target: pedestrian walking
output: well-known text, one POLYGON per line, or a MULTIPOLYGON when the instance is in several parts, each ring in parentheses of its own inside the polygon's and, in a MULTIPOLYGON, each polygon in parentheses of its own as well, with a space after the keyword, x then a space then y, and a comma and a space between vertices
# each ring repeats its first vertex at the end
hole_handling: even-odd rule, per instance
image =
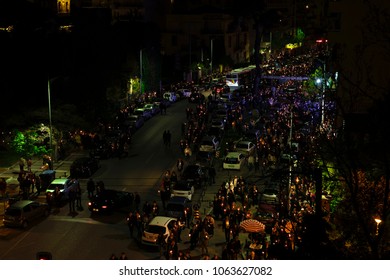
POLYGON ((4 197, 6 192, 7 187, 7 183, 5 179, 6 178, 0 178, 0 193, 1 197, 4 197))
POLYGON ((31 170, 32 166, 32 160, 30 157, 27 161, 27 170, 30 174, 32 172, 32 168, 31 170))
POLYGON ((197 245, 199 240, 200 230, 200 222, 201 221, 197 220, 196 225, 195 223, 190 231, 190 249, 193 250, 197 245))
POLYGON ((208 233, 205 228, 203 228, 200 234, 199 239, 199 244, 201 249, 202 255, 207 254, 208 254, 208 245, 210 237, 208 233))
POLYGON ((128 226, 130 235, 130 238, 133 238, 134 229, 136 225, 136 217, 131 210, 128 214, 128 216, 126 218, 126 222, 128 226))
POLYGON ((78 180, 75 180, 76 188, 76 206, 78 210, 83 210, 82 204, 81 201, 82 192, 80 184, 78 180))
POLYGON ((216 171, 216 169, 212 166, 211 165, 208 169, 209 177, 209 185, 211 185, 215 183, 216 171))
POLYGON ((228 215, 226 215, 224 221, 223 219, 222 227, 224 231, 225 236, 225 240, 227 244, 230 240, 231 236, 231 232, 230 223, 231 225, 230 219, 228 215))
POLYGON ((167 142, 166 144, 169 148, 171 145, 171 134, 170 130, 168 130, 166 136, 166 140, 167 142))
POLYGON ((166 245, 165 238, 164 234, 160 231, 160 232, 157 239, 157 243, 159 250, 160 257, 162 257, 164 254, 165 248, 166 250, 166 245))
POLYGON ((163 142, 164 146, 167 146, 167 130, 164 130, 163 135, 163 142))
POLYGON ((72 213, 76 212, 75 206, 76 196, 77 196, 76 191, 76 189, 73 185, 70 189, 69 193, 68 197, 69 195, 69 209, 70 213, 72 213))
POLYGON ((135 195, 134 199, 135 205, 135 210, 137 210, 138 212, 140 204, 141 200, 140 196, 138 192, 136 192, 135 195))
POLYGON ((19 163, 20 173, 24 173, 24 168, 26 164, 26 160, 22 157, 19 159, 19 163))
POLYGON ((154 217, 158 215, 159 213, 159 207, 156 201, 153 201, 152 206, 152 216, 154 217))
POLYGON ((253 168, 255 163, 255 160, 253 155, 249 155, 248 160, 248 165, 249 171, 252 171, 253 168))
POLYGON ((178 172, 181 173, 184 167, 184 160, 181 158, 180 157, 177 161, 176 165, 177 167, 178 172))
POLYGON ((94 180, 91 178, 90 177, 87 183, 87 187, 88 197, 91 198, 95 195, 94 194, 96 188, 94 180))

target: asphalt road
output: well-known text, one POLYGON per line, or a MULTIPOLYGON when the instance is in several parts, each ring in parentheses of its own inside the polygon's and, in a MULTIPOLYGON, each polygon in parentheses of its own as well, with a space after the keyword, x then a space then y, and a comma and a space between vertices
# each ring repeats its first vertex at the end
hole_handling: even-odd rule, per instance
MULTIPOLYGON (((126 211, 116 213, 108 215, 91 215, 87 208, 86 180, 81 180, 81 185, 84 191, 82 198, 84 209, 74 214, 70 214, 68 204, 54 210, 50 216, 41 220, 24 230, 0 227, 0 260, 24 260, 35 259, 36 253, 40 251, 48 251, 52 253, 54 259, 63 260, 91 260, 108 259, 112 253, 119 254, 124 251, 130 259, 140 260, 147 259, 159 259, 160 256, 156 249, 141 246, 137 240, 129 238, 129 232, 125 221, 126 211)), ((168 108, 166 115, 158 115, 146 122, 143 128, 136 132, 133 138, 128 157, 120 159, 116 158, 101 161, 101 168, 92 176, 96 180, 102 180, 107 188, 132 192, 138 192, 141 196, 141 205, 146 201, 156 200, 162 210, 162 206, 158 193, 158 188, 164 171, 168 169, 175 169, 176 159, 182 156, 179 145, 182 122, 186 120, 185 110, 187 106, 196 106, 183 100, 168 108), (172 135, 172 147, 166 148, 163 144, 162 134, 165 129, 170 130, 172 135)), ((217 172, 216 183, 202 191, 198 190, 194 193, 193 202, 201 205, 200 211, 203 216, 212 210, 211 203, 220 185, 234 175, 250 176, 250 172, 245 168, 240 171, 224 171, 217 161, 216 166, 217 172)), ((220 256, 225 243, 221 222, 216 220, 215 233, 209 244, 209 254, 220 256)), ((87 151, 77 151, 65 160, 54 165, 58 177, 69 175, 69 168, 73 160, 84 155, 87 151)), ((179 250, 185 250, 189 248, 189 232, 186 228, 182 233, 183 242, 179 244, 179 250)), ((202 258, 200 248, 191 251, 191 256, 196 259, 202 258)), ((40 169, 40 162, 35 162, 33 168, 40 169)), ((244 243, 247 236, 244 234, 239 236, 244 243)), ((13 168, 17 169, 15 165, 7 173, 15 173, 13 168)))

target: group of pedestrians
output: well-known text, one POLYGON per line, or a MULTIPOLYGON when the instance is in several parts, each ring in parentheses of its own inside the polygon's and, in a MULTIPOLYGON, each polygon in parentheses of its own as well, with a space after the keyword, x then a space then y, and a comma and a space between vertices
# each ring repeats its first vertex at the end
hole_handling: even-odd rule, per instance
POLYGON ((165 147, 171 147, 171 134, 170 130, 164 130, 163 135, 163 142, 165 147))
POLYGON ((159 206, 156 201, 149 203, 149 201, 145 201, 142 207, 142 211, 138 206, 140 202, 140 197, 138 193, 136 193, 133 201, 137 201, 134 208, 129 211, 125 221, 127 225, 129 230, 129 234, 130 238, 135 240, 140 241, 143 231, 145 227, 153 217, 159 215, 160 211, 159 206))

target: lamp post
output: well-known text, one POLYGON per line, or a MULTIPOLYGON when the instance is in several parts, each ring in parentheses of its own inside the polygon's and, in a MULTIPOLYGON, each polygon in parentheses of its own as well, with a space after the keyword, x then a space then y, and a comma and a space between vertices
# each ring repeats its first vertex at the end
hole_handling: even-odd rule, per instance
POLYGON ((51 157, 53 160, 53 144, 52 127, 52 119, 51 102, 51 94, 50 85, 50 81, 48 78, 48 101, 49 119, 49 131, 50 151, 51 157))
POLYGON ((211 39, 210 48, 210 74, 212 74, 213 68, 213 39, 211 39))
POLYGON ((141 48, 140 53, 140 95, 142 95, 142 91, 143 75, 143 54, 142 54, 143 52, 141 48))
POLYGON ((376 223, 376 234, 374 235, 378 236, 379 234, 379 226, 382 221, 381 219, 377 218, 374 219, 376 223))
POLYGON ((316 58, 322 65, 322 76, 321 80, 319 77, 316 81, 316 83, 319 84, 321 83, 321 106, 321 127, 323 127, 325 119, 325 101, 326 83, 326 63, 325 61, 318 58, 316 58))

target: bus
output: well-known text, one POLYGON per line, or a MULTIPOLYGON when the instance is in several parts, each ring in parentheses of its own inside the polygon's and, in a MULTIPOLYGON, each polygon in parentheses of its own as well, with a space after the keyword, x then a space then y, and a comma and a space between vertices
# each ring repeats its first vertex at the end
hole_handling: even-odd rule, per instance
POLYGON ((231 92, 232 91, 242 88, 245 85, 247 85, 252 82, 253 76, 256 67, 255 65, 251 65, 243 68, 238 68, 233 70, 226 74, 226 85, 229 86, 231 92))

